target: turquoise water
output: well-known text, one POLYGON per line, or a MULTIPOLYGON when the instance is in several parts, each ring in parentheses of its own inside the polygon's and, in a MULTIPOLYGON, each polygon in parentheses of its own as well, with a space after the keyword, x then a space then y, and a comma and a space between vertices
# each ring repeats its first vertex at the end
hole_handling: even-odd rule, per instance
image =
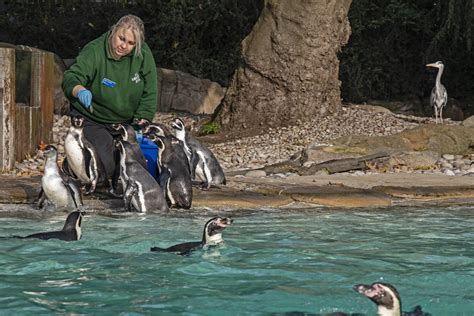
MULTIPOLYGON (((434 315, 474 315, 474 208, 451 208, 435 209, 409 208, 342 210, 312 208, 293 210, 224 211, 218 214, 234 218, 234 224, 222 233, 226 244, 216 249, 196 252, 188 257, 167 253, 149 253, 150 246, 166 247, 180 242, 200 240, 203 223, 217 212, 206 210, 180 211, 164 217, 159 215, 106 217, 88 214, 83 221, 83 239, 77 242, 0 239, 0 315, 86 314, 91 315, 256 315, 291 312, 325 313, 339 311, 375 314, 375 304, 351 289, 354 284, 382 281, 395 285, 402 296, 404 311, 418 304, 434 315)), ((43 220, 0 218, 0 235, 22 235, 61 228, 65 215, 43 220)))

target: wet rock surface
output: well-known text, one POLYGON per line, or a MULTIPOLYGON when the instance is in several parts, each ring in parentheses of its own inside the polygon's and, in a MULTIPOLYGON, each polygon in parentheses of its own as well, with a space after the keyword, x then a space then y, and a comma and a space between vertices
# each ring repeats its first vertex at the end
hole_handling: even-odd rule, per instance
MULTIPOLYGON (((363 146, 339 143, 335 146, 336 140, 346 137, 352 141, 355 136, 370 139, 398 134, 424 125, 428 130, 437 128, 432 119, 396 115, 388 111, 378 111, 372 107, 344 107, 339 115, 328 117, 316 117, 309 123, 269 130, 262 134, 229 140, 210 137, 201 138, 214 153, 221 163, 228 179, 227 186, 206 191, 194 189, 193 207, 232 208, 292 207, 300 205, 320 205, 334 207, 381 207, 402 203, 445 203, 472 202, 474 198, 474 153, 440 153, 436 151, 410 150, 399 150, 392 153, 385 160, 364 164, 364 169, 330 174, 324 168, 305 175, 299 174, 294 167, 309 169, 314 164, 345 157, 363 157, 371 152, 363 146)), ((14 170, 1 176, 0 203, 33 203, 40 188, 39 182, 42 174, 44 161, 39 155, 17 163, 14 170)), ((175 116, 181 117, 190 131, 196 135, 203 124, 210 120, 210 116, 203 115, 199 116, 180 113, 157 113, 154 121, 168 125, 175 116)), ((56 116, 53 133, 53 143, 58 147, 60 163, 64 155, 64 141, 70 122, 68 116, 56 116)), ((101 194, 86 198, 86 205, 93 210, 107 212, 111 208, 120 209, 121 201, 101 194)), ((461 126, 461 122, 447 120, 444 126, 461 126)))

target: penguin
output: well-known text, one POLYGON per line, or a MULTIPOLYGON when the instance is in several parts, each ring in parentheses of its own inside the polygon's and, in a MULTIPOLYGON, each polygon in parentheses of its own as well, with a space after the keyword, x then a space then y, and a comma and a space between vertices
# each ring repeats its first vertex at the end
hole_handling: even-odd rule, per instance
POLYGON ((41 143, 39 148, 45 158, 44 172, 41 181, 41 190, 37 206, 42 209, 46 200, 53 204, 57 210, 75 210, 83 206, 81 192, 77 181, 61 171, 58 166, 57 162, 58 154, 56 147, 41 143))
POLYGON ((147 168, 147 162, 140 148, 140 146, 136 138, 136 132, 134 128, 130 125, 116 124, 112 124, 112 128, 119 132, 120 134, 121 139, 130 143, 131 147, 134 149, 132 154, 133 154, 134 159, 138 162, 145 168, 147 168))
POLYGON ((123 196, 125 208, 128 211, 136 210, 136 211, 144 213, 157 211, 164 212, 168 211, 168 207, 163 189, 159 185, 150 173, 139 163, 133 158, 134 149, 127 141, 121 140, 117 142, 120 155, 120 175, 125 194, 123 196))
POLYGON ((143 133, 146 134, 155 134, 161 136, 170 137, 174 137, 174 135, 169 129, 166 125, 159 123, 150 123, 152 124, 148 124, 143 130, 143 133))
POLYGON ((189 242, 182 243, 167 248, 153 247, 149 251, 156 252, 171 252, 176 253, 180 255, 190 255, 192 251, 203 248, 211 246, 215 246, 223 243, 222 234, 223 230, 228 226, 232 224, 233 220, 229 218, 218 217, 214 217, 207 221, 204 227, 202 239, 201 241, 189 242))
POLYGON ((150 140, 151 140, 158 146, 158 159, 157 163, 159 172, 158 181, 161 187, 165 190, 166 196, 169 201, 171 207, 183 208, 188 209, 191 207, 193 194, 192 189, 192 184, 191 175, 187 158, 183 148, 179 140, 172 136, 168 137, 162 136, 158 136, 154 134, 147 134, 150 140))
POLYGON ((83 213, 79 211, 72 211, 67 217, 63 228, 59 231, 53 231, 37 233, 26 236, 13 236, 11 237, 24 239, 35 238, 44 240, 55 239, 59 239, 65 241, 71 241, 80 240, 82 236, 81 226, 83 213))
POLYGON ((380 282, 376 282, 370 285, 358 284, 353 287, 353 290, 365 296, 374 302, 378 307, 377 315, 388 316, 431 316, 430 313, 423 312, 421 306, 416 306, 412 311, 408 312, 402 312, 402 305, 400 296, 398 292, 394 286, 390 284, 380 282))
POLYGON ((75 116, 71 118, 71 125, 65 139, 65 152, 66 156, 62 168, 65 172, 74 176, 84 184, 90 185, 85 194, 87 195, 94 192, 98 183, 105 183, 108 187, 108 182, 105 170, 99 157, 93 146, 83 135, 84 118, 79 116, 75 116))
MULTIPOLYGON (((113 124, 110 126, 120 134, 119 139, 125 140, 130 144, 132 149, 131 153, 132 157, 146 169, 148 170, 148 167, 146 159, 143 153, 137 140, 136 133, 135 129, 130 125, 126 125, 118 123, 117 124, 113 124)), ((120 164, 118 161, 116 164, 116 168, 112 177, 112 187, 110 193, 115 196, 120 197, 121 195, 116 193, 117 189, 118 180, 120 175, 120 164)), ((117 141, 117 138, 114 139, 117 141)), ((120 159, 118 156, 118 160, 120 159)))
POLYGON ((175 131, 175 136, 182 141, 184 146, 186 155, 187 155, 191 170, 191 176, 193 180, 197 178, 202 181, 202 189, 209 189, 212 184, 219 185, 226 185, 226 179, 223 170, 214 154, 204 145, 188 133, 186 131, 184 123, 181 119, 177 118, 172 123, 172 127, 175 131))

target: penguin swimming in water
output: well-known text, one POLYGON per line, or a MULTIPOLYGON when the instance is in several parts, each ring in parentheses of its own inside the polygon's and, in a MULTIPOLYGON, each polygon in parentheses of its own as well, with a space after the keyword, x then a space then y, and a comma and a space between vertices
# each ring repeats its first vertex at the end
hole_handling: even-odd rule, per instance
POLYGON ((383 316, 431 316, 431 314, 423 312, 421 307, 417 306, 410 312, 402 312, 402 305, 399 293, 395 288, 395 287, 387 283, 376 282, 370 285, 358 284, 353 287, 354 291, 364 295, 375 303, 378 307, 377 314, 383 316))
POLYGON ((41 190, 38 202, 38 207, 43 208, 45 201, 47 201, 54 205, 56 210, 75 210, 83 206, 82 198, 80 189, 78 185, 77 180, 73 179, 68 175, 62 172, 59 168, 57 163, 58 153, 56 147, 41 143, 39 148, 45 158, 45 163, 44 172, 41 181, 41 190))
POLYGON ((158 159, 157 163, 159 171, 158 181, 161 187, 165 190, 166 196, 169 201, 171 206, 174 207, 189 209, 191 207, 193 194, 192 187, 191 175, 187 158, 181 143, 178 139, 173 136, 166 137, 153 134, 145 134, 158 146, 158 159))
POLYGON ((159 185, 150 173, 139 163, 134 159, 133 155, 134 149, 127 141, 120 140, 117 143, 120 155, 120 174, 122 183, 124 190, 124 196, 123 196, 125 208, 128 211, 136 210, 136 211, 145 213, 157 211, 164 212, 169 211, 168 207, 163 189, 159 185))
POLYGON ((175 131, 175 136, 182 141, 184 146, 186 155, 187 155, 191 170, 191 175, 192 179, 196 179, 196 177, 203 182, 202 188, 209 189, 212 184, 220 185, 221 184, 226 185, 226 179, 223 170, 214 154, 204 145, 188 133, 186 131, 184 123, 181 119, 177 118, 172 122, 172 126, 175 131))
POLYGON ((153 247, 149 251, 156 252, 172 252, 176 253, 180 255, 190 255, 192 251, 206 247, 211 246, 215 246, 223 243, 222 234, 223 230, 228 226, 232 224, 233 220, 229 218, 214 217, 207 221, 204 227, 202 239, 201 241, 191 242, 187 242, 175 245, 167 248, 153 247))
POLYGON ((70 213, 67 217, 63 228, 59 231, 54 231, 37 233, 22 237, 23 236, 13 236, 11 237, 24 239, 35 238, 44 240, 55 239, 59 239, 65 241, 69 241, 80 240, 82 236, 81 226, 82 222, 82 213, 79 211, 75 211, 70 213))
POLYGON ((71 118, 71 125, 65 139, 65 150, 66 158, 63 162, 62 168, 65 172, 74 176, 84 184, 90 185, 85 194, 89 194, 94 192, 98 183, 105 183, 108 187, 108 182, 105 169, 93 146, 83 135, 84 118, 79 116, 75 116, 71 118))

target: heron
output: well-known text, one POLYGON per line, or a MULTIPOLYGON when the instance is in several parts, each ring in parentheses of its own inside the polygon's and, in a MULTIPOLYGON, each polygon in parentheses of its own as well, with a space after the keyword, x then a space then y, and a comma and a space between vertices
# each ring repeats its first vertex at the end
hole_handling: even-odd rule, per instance
POLYGON ((435 84, 431 92, 430 101, 431 106, 434 108, 435 115, 435 119, 436 125, 438 122, 438 115, 440 120, 441 124, 443 123, 442 114, 443 108, 445 107, 448 98, 446 89, 441 82, 441 77, 444 69, 444 65, 440 60, 434 63, 430 63, 425 66, 430 67, 438 68, 438 71, 435 84))

